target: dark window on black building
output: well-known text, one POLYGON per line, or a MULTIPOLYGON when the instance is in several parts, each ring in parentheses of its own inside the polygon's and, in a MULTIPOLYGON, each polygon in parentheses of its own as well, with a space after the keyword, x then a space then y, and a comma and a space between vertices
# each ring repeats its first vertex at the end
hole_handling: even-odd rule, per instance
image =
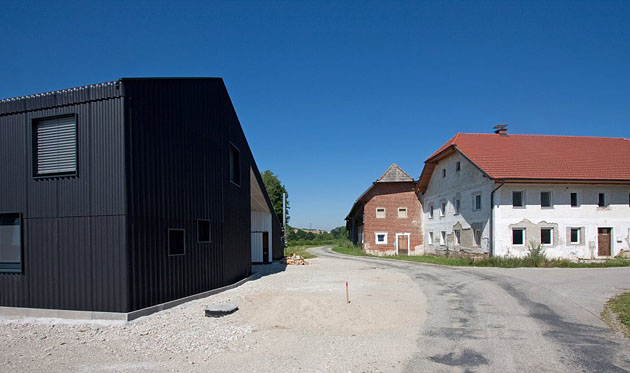
POLYGON ((201 243, 207 243, 211 241, 210 230, 210 222, 209 220, 199 219, 197 222, 198 242, 201 243))
POLYGON ((8 214, 0 214, 0 272, 21 272, 22 268, 22 243, 21 218, 18 213, 12 213, 8 214))
POLYGON ((240 186, 240 181, 241 183, 240 176, 240 152, 234 145, 230 144, 229 149, 230 147, 229 158, 229 173, 230 181, 235 184, 240 186))
POLYGON ((33 166, 34 176, 60 176, 75 175, 77 172, 77 123, 75 115, 37 119, 33 121, 33 166))
POLYGON ((168 229, 168 251, 169 255, 185 255, 185 231, 182 229, 168 229))

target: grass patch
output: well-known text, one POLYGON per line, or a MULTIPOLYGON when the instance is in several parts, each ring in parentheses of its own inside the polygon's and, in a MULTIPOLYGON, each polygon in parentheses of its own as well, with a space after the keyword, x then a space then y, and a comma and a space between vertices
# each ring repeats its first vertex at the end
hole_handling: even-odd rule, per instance
POLYGON ((607 322, 612 328, 623 333, 626 337, 630 338, 630 292, 615 296, 608 300, 601 315, 603 320, 607 322))

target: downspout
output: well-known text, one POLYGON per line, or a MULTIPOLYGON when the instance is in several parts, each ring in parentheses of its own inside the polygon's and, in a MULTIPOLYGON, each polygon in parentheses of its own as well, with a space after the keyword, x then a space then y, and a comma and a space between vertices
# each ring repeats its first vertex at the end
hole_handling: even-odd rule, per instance
POLYGON ((501 184, 497 187, 491 192, 490 205, 491 209, 489 229, 490 231, 490 242, 489 255, 490 257, 494 256, 495 243, 494 230, 494 195, 496 191, 502 187, 505 183, 505 181, 501 181, 501 184))

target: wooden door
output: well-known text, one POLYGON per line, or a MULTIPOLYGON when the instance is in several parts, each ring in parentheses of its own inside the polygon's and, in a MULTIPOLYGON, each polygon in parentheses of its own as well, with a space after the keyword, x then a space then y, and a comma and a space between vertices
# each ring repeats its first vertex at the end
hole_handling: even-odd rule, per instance
POLYGON ((269 233, 267 232, 262 232, 262 233, 263 261, 265 263, 269 263, 269 233))
POLYGON ((611 228, 598 228, 598 256, 611 256, 611 228))
POLYGON ((408 255, 408 250, 409 244, 407 235, 399 235, 397 240, 398 248, 398 254, 401 255, 408 255))

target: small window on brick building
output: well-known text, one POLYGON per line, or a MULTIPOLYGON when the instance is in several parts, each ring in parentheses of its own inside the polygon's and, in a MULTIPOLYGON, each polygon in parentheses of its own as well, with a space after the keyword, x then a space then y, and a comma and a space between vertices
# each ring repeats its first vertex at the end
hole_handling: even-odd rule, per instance
POLYGON ((553 229, 551 228, 541 228, 541 235, 540 240, 541 244, 546 245, 550 245, 552 244, 553 236, 553 229))
POLYGON ((401 207, 402 208, 398 208, 398 218, 407 218, 408 214, 407 212, 407 208, 401 207))
POLYGON ((387 243, 387 233, 385 232, 375 232, 375 244, 380 245, 388 244, 387 243))
POLYGON ((376 208, 376 218, 382 219, 380 218, 386 218, 386 209, 384 208, 376 208))

